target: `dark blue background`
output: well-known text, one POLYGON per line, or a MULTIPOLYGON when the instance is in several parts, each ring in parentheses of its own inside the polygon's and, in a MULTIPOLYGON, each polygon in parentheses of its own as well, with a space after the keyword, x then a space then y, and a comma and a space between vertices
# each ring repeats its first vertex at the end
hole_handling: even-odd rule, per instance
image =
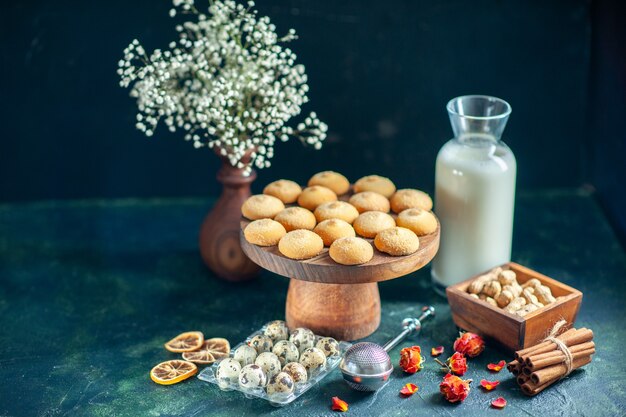
MULTIPOLYGON (((626 60, 624 50, 626 14, 617 1, 413 1, 405 0, 373 1, 351 0, 338 1, 260 0, 257 9, 271 17, 282 33, 295 27, 301 38, 291 45, 308 71, 311 101, 305 111, 315 111, 330 127, 328 142, 320 153, 294 143, 278 144, 272 169, 261 171, 255 188, 279 176, 303 180, 319 169, 336 169, 353 179, 373 171, 393 178, 402 186, 415 185, 432 191, 436 152, 452 134, 444 107, 448 99, 458 95, 476 93, 496 95, 509 101, 514 108, 504 139, 518 156, 519 188, 574 187, 588 183, 600 190, 600 198, 616 223, 626 229, 623 189, 626 176, 623 120, 626 115, 626 60)), ((0 179, 0 201, 67 198, 215 195, 220 190, 213 178, 219 162, 208 150, 198 150, 161 127, 150 140, 134 129, 135 105, 127 90, 119 89, 116 67, 126 45, 136 36, 148 50, 165 47, 175 36, 168 1, 103 1, 4 1, 0 15, 0 179)))

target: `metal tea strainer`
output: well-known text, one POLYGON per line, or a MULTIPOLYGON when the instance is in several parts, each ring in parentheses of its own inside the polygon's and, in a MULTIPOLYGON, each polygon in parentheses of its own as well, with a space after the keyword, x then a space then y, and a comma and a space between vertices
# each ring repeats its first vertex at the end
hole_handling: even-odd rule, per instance
POLYGON ((420 330, 422 326, 422 322, 435 314, 435 310, 433 306, 422 307, 422 314, 417 318, 405 318, 402 323, 403 331, 383 346, 370 342, 359 342, 350 347, 346 352, 340 363, 339 367, 345 380, 349 386, 356 390, 363 391, 376 391, 386 384, 393 370, 393 366, 390 358, 387 352, 393 348, 409 335, 420 330))

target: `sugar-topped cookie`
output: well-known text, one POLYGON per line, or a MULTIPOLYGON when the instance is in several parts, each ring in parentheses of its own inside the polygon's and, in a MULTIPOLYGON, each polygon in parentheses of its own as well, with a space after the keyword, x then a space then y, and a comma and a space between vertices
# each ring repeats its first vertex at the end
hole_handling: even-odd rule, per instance
POLYGON ((277 214, 274 219, 275 220, 283 225, 287 232, 299 229, 303 229, 312 230, 316 224, 316 219, 314 214, 310 211, 302 207, 288 207, 277 214))
POLYGON ((350 184, 347 178, 341 174, 333 171, 324 171, 316 174, 311 177, 308 182, 308 186, 319 185, 326 187, 330 189, 338 195, 344 194, 348 192, 350 187, 350 184))
POLYGON ((337 239, 345 237, 355 237, 355 231, 349 223, 339 219, 329 219, 321 222, 315 227, 314 232, 322 238, 325 246, 329 246, 337 239))
POLYGON ((273 219, 279 212, 285 208, 283 202, 278 198, 268 195, 261 194, 259 195, 254 195, 248 198, 244 203, 241 208, 243 216, 251 220, 267 218, 273 219))
POLYGON ((374 244, 378 250, 393 256, 402 256, 409 255, 416 252, 419 248, 419 239, 416 234, 407 228, 399 227, 396 227, 384 230, 377 234, 374 240, 374 244))
POLYGON ((373 238, 380 232, 386 229, 392 228, 396 226, 394 219, 389 214, 377 211, 367 211, 369 212, 362 213, 355 221, 353 225, 356 232, 358 235, 368 238, 373 238))
POLYGON ((427 235, 433 232, 437 229, 437 220, 432 212, 418 208, 412 208, 401 211, 396 220, 397 226, 404 227, 411 230, 419 236, 427 235))
POLYGON ((334 241, 329 250, 330 257, 337 263, 345 265, 356 265, 365 263, 372 259, 374 253, 372 245, 367 241, 361 238, 355 237, 344 237, 334 241))
POLYGON ((265 187, 263 191, 264 194, 273 196, 279 199, 286 204, 294 203, 302 191, 301 187, 296 182, 289 180, 281 179, 276 181, 272 182, 265 187))
POLYGON ((377 192, 369 191, 365 191, 353 195, 350 197, 349 202, 351 204, 357 209, 359 213, 370 211, 374 211, 389 212, 390 206, 389 200, 385 197, 377 192))
POLYGON ((300 229, 289 232, 280 239, 278 246, 280 252, 286 257, 299 260, 311 258, 319 254, 323 249, 324 245, 321 237, 309 230, 300 229))
POLYGON ((359 193, 365 191, 371 191, 376 192, 388 198, 392 196, 396 189, 395 185, 389 178, 383 177, 376 175, 371 175, 360 178, 354 185, 354 192, 359 193))
POLYGON ((340 219, 352 224, 359 214, 358 210, 352 205, 343 201, 335 201, 322 204, 315 209, 315 216, 318 222, 335 218, 340 219))
POLYGON ((314 185, 304 189, 298 198, 298 203, 300 206, 312 211, 313 211, 320 205, 327 202, 337 201, 337 195, 330 189, 324 186, 314 185))
POLYGON ((401 189, 394 193, 390 200, 391 209, 396 213, 400 213, 404 210, 411 208, 418 208, 429 211, 433 208, 433 204, 432 200, 428 194, 422 191, 415 189, 401 189))
POLYGON ((260 246, 272 246, 277 244, 286 233, 285 228, 278 222, 271 219, 259 219, 248 224, 244 230, 244 238, 250 243, 260 246))

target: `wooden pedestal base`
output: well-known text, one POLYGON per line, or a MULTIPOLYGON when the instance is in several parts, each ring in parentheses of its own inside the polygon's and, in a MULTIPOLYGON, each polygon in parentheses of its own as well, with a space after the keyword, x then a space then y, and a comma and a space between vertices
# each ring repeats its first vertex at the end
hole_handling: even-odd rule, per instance
POLYGON ((328 284, 292 279, 288 289, 286 305, 286 321, 289 328, 304 327, 311 329, 315 334, 330 336, 338 340, 354 340, 363 338, 373 333, 379 327, 381 307, 378 283, 350 284, 328 284))

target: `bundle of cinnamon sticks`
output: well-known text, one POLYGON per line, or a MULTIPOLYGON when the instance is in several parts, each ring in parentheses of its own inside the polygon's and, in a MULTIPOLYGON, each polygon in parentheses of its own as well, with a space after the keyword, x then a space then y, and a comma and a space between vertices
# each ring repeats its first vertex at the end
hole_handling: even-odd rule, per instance
POLYGON ((561 348, 554 341, 546 340, 534 346, 515 352, 515 359, 507 365, 507 369, 514 375, 523 393, 530 396, 534 396, 566 375, 570 371, 577 369, 591 362, 591 357, 595 352, 595 345, 593 341, 593 331, 587 328, 575 329, 571 328, 555 338, 562 342, 561 348), (569 355, 563 351, 563 347, 569 350, 569 355))

